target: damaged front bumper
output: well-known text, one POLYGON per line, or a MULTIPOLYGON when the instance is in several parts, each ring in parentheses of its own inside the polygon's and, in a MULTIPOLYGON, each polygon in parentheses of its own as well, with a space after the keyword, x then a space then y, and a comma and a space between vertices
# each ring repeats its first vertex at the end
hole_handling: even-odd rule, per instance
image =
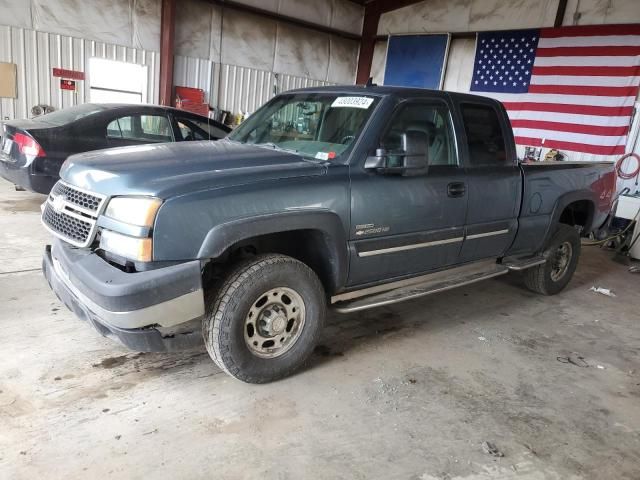
POLYGON ((104 336, 116 339, 132 350, 148 352, 181 350, 202 343, 201 322, 204 312, 204 302, 199 261, 192 261, 144 272, 126 273, 111 265, 97 255, 87 250, 74 248, 58 239, 46 247, 43 259, 43 272, 51 288, 62 302, 80 318, 87 321, 104 336))

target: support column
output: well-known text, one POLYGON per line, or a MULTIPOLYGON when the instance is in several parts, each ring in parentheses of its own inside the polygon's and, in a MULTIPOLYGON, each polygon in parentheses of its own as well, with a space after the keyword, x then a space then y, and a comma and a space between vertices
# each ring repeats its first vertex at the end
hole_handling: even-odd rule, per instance
POLYGON ((175 8, 176 4, 175 0, 162 0, 161 12, 160 53, 159 103, 162 105, 170 106, 172 104, 173 84, 174 48, 175 26, 175 8))

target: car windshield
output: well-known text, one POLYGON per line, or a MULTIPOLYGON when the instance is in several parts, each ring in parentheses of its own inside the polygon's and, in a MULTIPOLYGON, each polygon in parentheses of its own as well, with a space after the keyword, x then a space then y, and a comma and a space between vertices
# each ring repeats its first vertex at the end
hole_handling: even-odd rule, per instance
POLYGON ((82 105, 74 106, 40 116, 34 118, 33 121, 45 123, 59 126, 67 124, 93 114, 106 110, 108 107, 102 105, 90 104, 84 104, 82 105))
POLYGON ((337 159, 350 149, 373 110, 379 99, 372 96, 348 94, 322 93, 297 93, 278 96, 254 113, 233 132, 227 138, 233 141, 293 151, 303 156, 320 160, 332 160, 337 159))

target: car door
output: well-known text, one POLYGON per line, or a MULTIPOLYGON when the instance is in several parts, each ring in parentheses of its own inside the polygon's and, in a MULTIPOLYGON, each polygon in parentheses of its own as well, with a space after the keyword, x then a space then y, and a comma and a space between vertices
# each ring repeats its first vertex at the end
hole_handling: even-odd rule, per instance
POLYGON ((350 253, 351 258, 349 285, 368 284, 429 271, 457 263, 463 239, 467 200, 464 184, 464 171, 458 160, 456 140, 449 105, 443 100, 425 100, 409 100, 400 103, 381 132, 377 145, 390 153, 388 162, 394 163, 393 149, 397 147, 397 139, 404 132, 415 130, 426 133, 428 137, 429 163, 428 172, 413 176, 394 175, 364 169, 362 165, 352 169, 350 253))
POLYGON ((166 114, 148 114, 126 113, 116 117, 107 123, 106 130, 106 137, 108 141, 109 147, 113 147, 166 142, 174 142, 174 137, 173 132, 169 118, 166 114))
POLYGON ((513 242, 517 231, 522 191, 522 181, 520 168, 518 164, 512 134, 506 114, 495 102, 478 100, 458 102, 457 107, 463 126, 463 147, 467 177, 468 207, 466 221, 466 234, 460 257, 460 262, 465 262, 502 256, 513 242))

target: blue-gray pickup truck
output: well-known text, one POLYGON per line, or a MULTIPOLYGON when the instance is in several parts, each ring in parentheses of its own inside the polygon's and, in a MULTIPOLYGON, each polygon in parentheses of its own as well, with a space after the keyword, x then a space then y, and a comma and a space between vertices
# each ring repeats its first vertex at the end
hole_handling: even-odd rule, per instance
POLYGON ((499 102, 478 96, 418 89, 369 86, 365 87, 327 87, 291 91, 274 97, 222 141, 125 147, 74 155, 65 162, 59 180, 43 205, 42 222, 55 238, 44 254, 43 269, 48 282, 61 301, 100 332, 138 351, 172 351, 203 342, 215 363, 227 373, 246 382, 268 382, 290 374, 308 359, 319 337, 327 309, 347 313, 407 300, 519 270, 527 287, 546 296, 560 292, 573 276, 580 252, 580 238, 600 226, 608 214, 616 181, 611 164, 564 162, 526 164, 519 162, 507 114, 499 102))

